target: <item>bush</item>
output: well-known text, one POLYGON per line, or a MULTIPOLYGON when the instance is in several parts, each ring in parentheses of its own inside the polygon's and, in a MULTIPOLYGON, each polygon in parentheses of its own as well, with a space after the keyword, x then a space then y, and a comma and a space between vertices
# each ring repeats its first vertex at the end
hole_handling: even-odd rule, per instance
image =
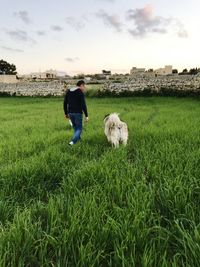
POLYGON ((200 90, 193 90, 195 89, 187 90, 178 90, 176 89, 163 87, 158 91, 154 90, 150 88, 146 88, 143 90, 138 90, 132 91, 128 90, 116 91, 118 90, 113 91, 107 90, 109 89, 97 90, 90 90, 87 94, 88 97, 137 97, 139 96, 144 97, 159 96, 170 97, 168 96, 177 97, 199 97, 200 95, 200 90))
MULTIPOLYGON (((6 92, 0 92, 0 97, 11 97, 12 96, 10 93, 6 92)), ((16 95, 13 95, 13 97, 14 96, 16 95)))

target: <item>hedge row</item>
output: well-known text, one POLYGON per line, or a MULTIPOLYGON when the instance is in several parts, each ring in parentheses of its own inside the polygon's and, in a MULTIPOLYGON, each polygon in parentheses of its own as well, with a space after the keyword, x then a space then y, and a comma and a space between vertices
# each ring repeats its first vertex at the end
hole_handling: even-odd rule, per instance
POLYGON ((165 96, 184 97, 199 97, 200 95, 200 89, 196 90, 193 89, 189 90, 183 90, 185 89, 179 90, 171 88, 161 88, 159 91, 153 90, 149 88, 145 88, 144 90, 137 90, 133 91, 127 90, 119 91, 101 90, 90 90, 85 94, 89 97, 121 97, 140 96, 165 96))

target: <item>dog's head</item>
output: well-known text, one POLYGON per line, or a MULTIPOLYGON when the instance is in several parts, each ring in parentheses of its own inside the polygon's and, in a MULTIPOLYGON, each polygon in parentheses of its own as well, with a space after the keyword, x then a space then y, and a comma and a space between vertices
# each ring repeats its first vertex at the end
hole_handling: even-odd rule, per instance
POLYGON ((104 123, 107 123, 109 120, 110 124, 118 124, 120 122, 119 113, 113 113, 105 115, 104 119, 104 123))
POLYGON ((118 127, 118 126, 120 123, 120 119, 118 115, 120 114, 117 113, 110 113, 112 114, 107 114, 104 118, 104 123, 109 131, 111 131, 117 127, 118 127))
POLYGON ((103 120, 105 124, 109 118, 110 114, 106 114, 104 117, 104 120, 103 120))

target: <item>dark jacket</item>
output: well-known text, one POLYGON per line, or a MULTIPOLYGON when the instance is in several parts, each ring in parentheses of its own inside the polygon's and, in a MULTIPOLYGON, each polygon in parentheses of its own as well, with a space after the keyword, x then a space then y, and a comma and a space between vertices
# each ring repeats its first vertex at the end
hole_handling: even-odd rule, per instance
POLYGON ((84 93, 82 92, 80 88, 70 88, 72 89, 68 90, 65 96, 64 101, 64 109, 65 115, 68 115, 70 113, 80 113, 84 112, 85 116, 88 117, 87 107, 85 101, 84 93))

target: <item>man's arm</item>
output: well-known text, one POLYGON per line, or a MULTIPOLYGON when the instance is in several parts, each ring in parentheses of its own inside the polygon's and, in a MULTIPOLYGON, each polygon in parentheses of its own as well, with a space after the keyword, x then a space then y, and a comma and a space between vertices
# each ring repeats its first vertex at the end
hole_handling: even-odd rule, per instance
POLYGON ((68 117, 68 90, 65 96, 63 105, 65 116, 68 117))
POLYGON ((82 109, 84 113, 86 118, 88 118, 87 105, 86 107, 85 97, 83 93, 81 91, 81 103, 82 109))

